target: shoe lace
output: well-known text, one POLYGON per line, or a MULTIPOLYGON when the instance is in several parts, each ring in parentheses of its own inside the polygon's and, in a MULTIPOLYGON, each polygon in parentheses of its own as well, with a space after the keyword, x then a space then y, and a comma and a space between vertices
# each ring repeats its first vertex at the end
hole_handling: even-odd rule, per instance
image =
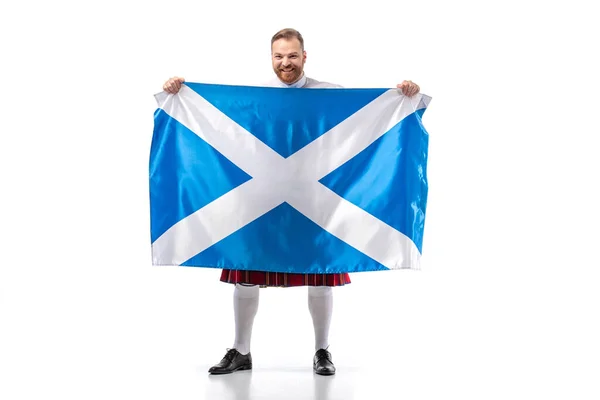
POLYGON ((316 355, 318 360, 320 361, 321 359, 325 358, 329 361, 331 361, 331 355, 328 351, 324 349, 320 349, 317 353, 316 355))
POLYGON ((224 357, 224 359, 226 359, 231 362, 232 362, 235 357, 237 353, 237 351, 238 350, 226 348, 227 352, 224 357))

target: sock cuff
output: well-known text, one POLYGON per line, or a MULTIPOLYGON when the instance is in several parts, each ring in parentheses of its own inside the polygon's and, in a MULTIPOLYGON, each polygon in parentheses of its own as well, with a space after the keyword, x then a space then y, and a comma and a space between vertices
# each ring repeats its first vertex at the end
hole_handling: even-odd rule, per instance
POLYGON ((308 291, 308 295, 311 297, 317 297, 332 296, 333 292, 333 288, 329 286, 309 286, 308 291))
POLYGON ((236 296, 242 298, 251 298, 258 297, 259 293, 259 286, 255 285, 245 285, 237 284, 235 285, 234 296, 236 296))

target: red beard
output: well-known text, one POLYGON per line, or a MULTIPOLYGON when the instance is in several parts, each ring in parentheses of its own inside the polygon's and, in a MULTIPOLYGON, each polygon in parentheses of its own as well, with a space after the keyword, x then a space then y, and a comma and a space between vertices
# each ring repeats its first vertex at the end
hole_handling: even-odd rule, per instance
POLYGON ((302 73, 302 71, 297 69, 298 68, 295 68, 290 71, 283 71, 280 69, 276 69, 275 72, 279 79, 284 82, 288 84, 291 84, 297 81, 300 77, 302 73))

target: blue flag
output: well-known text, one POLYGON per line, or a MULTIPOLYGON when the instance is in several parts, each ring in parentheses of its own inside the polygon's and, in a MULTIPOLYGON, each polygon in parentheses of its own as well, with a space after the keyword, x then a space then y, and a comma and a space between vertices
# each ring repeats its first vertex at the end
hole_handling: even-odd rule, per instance
POLYGON ((432 98, 422 94, 406 98, 398 89, 282 88, 218 85, 187 82, 175 96, 164 92, 156 95, 158 106, 155 115, 149 166, 152 258, 154 264, 298 273, 338 273, 408 268, 417 270, 420 266, 428 188, 427 177, 428 135, 422 124, 422 115, 432 98))

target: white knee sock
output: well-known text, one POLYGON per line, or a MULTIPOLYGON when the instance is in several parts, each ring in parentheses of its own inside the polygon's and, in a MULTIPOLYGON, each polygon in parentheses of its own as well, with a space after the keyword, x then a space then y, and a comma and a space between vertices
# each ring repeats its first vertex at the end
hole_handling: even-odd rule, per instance
POLYGON ((328 338, 333 306, 333 294, 332 287, 324 286, 317 287, 309 286, 308 291, 308 304, 310 313, 313 321, 315 336, 315 350, 326 349, 329 347, 329 338, 328 338))
POLYGON ((233 348, 237 349, 242 354, 246 354, 250 352, 250 347, 252 330, 254 319, 258 309, 259 301, 259 286, 247 286, 236 284, 234 292, 234 305, 235 327, 235 338, 233 348))

